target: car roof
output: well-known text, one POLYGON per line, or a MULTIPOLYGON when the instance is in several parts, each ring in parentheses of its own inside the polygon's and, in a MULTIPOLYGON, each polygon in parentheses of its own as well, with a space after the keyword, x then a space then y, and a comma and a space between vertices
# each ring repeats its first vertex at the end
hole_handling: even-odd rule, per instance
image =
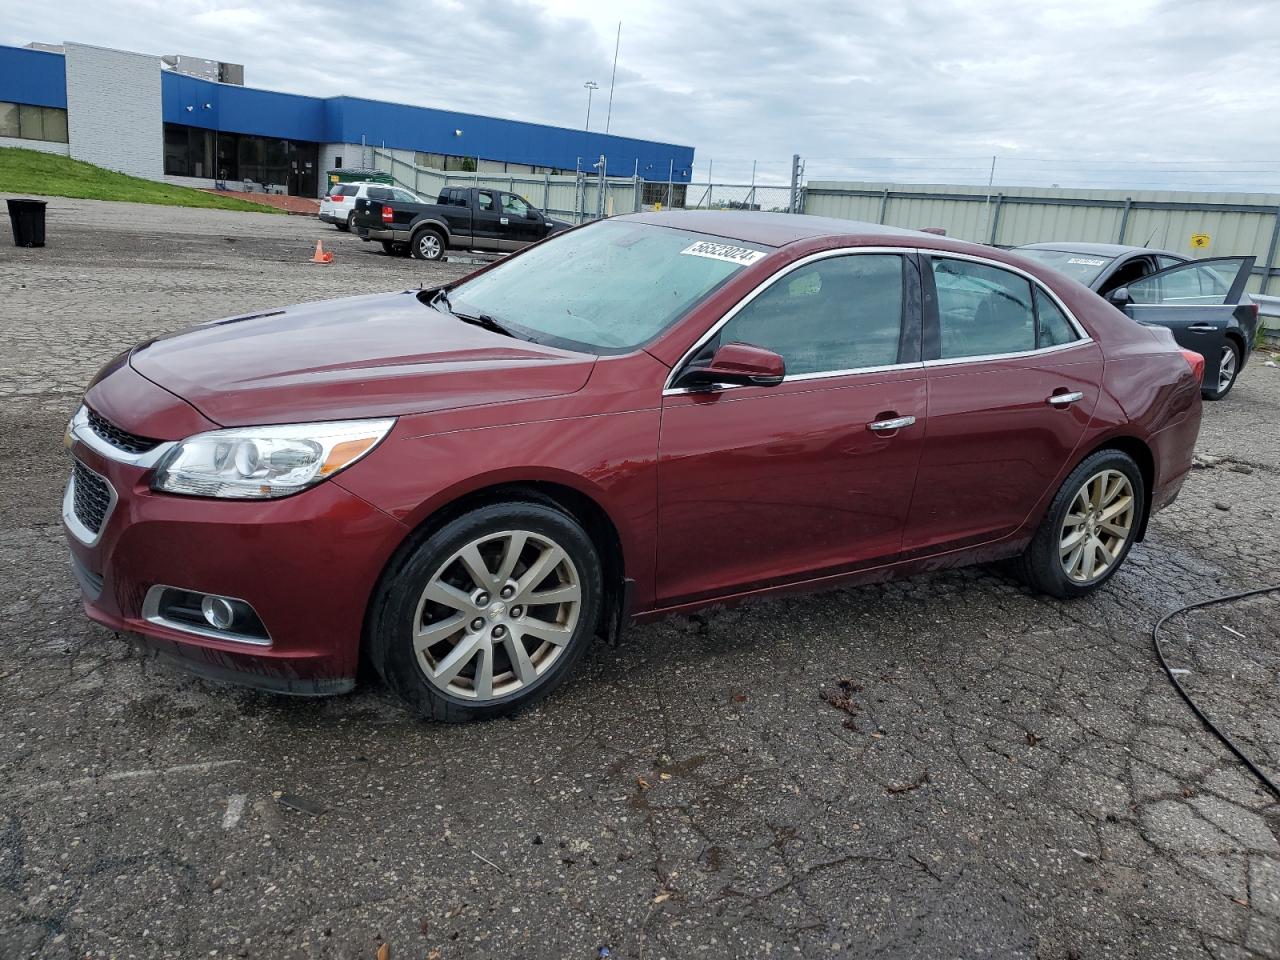
POLYGON ((1171 256, 1186 259, 1183 255, 1167 250, 1139 246, 1103 243, 1068 241, 1047 241, 1023 245, 1014 250, 1043 249, 1072 253, 1090 254, 1114 258, 1139 252, 1171 256))
POLYGON ((695 210, 629 214, 615 219, 655 224, 730 239, 776 247, 799 241, 827 237, 857 236, 861 243, 873 244, 880 239, 889 244, 901 244, 903 238, 932 241, 940 239, 938 235, 865 222, 804 215, 747 211, 699 211, 695 210))

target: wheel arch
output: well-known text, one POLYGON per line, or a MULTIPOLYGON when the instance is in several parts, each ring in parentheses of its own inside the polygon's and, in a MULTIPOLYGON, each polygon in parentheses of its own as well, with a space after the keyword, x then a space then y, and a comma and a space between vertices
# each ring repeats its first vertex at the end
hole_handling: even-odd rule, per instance
POLYGON ((1144 490, 1144 503, 1135 542, 1139 542, 1144 539, 1151 511, 1151 507, 1155 485, 1155 458, 1153 452, 1146 442, 1132 435, 1116 435, 1100 441, 1077 460, 1077 466, 1089 457, 1099 452, 1110 449, 1117 450, 1130 456, 1138 466, 1143 480, 1144 490))
POLYGON ((409 243, 414 243, 423 230, 431 230, 439 234, 447 247, 452 237, 448 227, 444 222, 433 219, 423 219, 411 224, 409 243))
POLYGON ((1239 351, 1239 364, 1238 371, 1243 369, 1247 361, 1250 351, 1244 331, 1235 327, 1229 328, 1225 331, 1225 336, 1228 340, 1232 341, 1239 351))
POLYGON ((551 479, 540 478, 499 481, 460 492, 433 507, 409 531, 387 560, 366 603, 365 628, 361 641, 362 653, 368 643, 368 629, 375 604, 387 579, 395 575, 412 552, 421 542, 455 519, 482 506, 515 502, 539 503, 565 513, 583 527, 599 554, 604 574, 605 591, 597 630, 611 641, 615 639, 628 613, 629 597, 626 558, 621 535, 615 522, 597 498, 574 486, 551 479))

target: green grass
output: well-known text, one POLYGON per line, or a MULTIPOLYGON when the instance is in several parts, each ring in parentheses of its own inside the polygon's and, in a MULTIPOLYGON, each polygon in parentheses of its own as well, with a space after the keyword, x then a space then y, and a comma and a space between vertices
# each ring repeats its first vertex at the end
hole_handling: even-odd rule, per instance
POLYGON ((33 195, 39 195, 256 212, 282 213, 275 208, 203 191, 134 177, 63 156, 19 148, 0 148, 0 192, 33 195))

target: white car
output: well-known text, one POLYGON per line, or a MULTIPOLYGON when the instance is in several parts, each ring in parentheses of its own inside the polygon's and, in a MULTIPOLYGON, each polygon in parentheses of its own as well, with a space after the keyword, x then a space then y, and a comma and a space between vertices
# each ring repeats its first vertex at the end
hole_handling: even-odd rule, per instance
POLYGON ((335 183, 328 194, 322 199, 318 215, 321 221, 334 224, 340 231, 350 231, 356 198, 363 198, 424 203, 423 199, 410 191, 385 184, 369 182, 335 183))

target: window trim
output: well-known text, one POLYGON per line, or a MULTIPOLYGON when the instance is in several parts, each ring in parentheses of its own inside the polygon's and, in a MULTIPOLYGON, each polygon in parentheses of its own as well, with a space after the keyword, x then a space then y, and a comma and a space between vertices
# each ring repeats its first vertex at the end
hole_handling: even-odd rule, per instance
MULTIPOLYGON (((923 308, 911 291, 907 269, 919 266, 914 259, 919 252, 916 248, 881 246, 853 246, 821 251, 801 258, 772 274, 747 293, 718 320, 686 351, 672 368, 664 384, 662 396, 672 396, 705 391, 672 386, 691 359, 741 311, 772 285, 794 271, 821 260, 856 254, 889 254, 904 257, 904 287, 903 310, 904 328, 899 337, 900 346, 908 322, 922 320, 923 308)), ((917 360, 877 366, 786 375, 783 382, 826 379, 865 373, 875 373, 922 368, 922 361, 917 360)), ((742 389, 749 385, 722 384, 720 390, 742 389)))
POLYGON ((1054 291, 1032 274, 1016 266, 972 254, 923 249, 917 251, 920 258, 921 280, 925 286, 924 343, 929 344, 932 333, 932 348, 940 351, 940 330, 937 306, 937 295, 931 264, 934 259, 950 259, 967 261, 1007 271, 1028 280, 1033 290, 1033 317, 1039 325, 1034 312, 1034 289, 1041 289, 1057 305, 1078 335, 1078 339, 1066 343, 1020 351, 950 358, 937 357, 921 360, 924 367, 936 367, 978 362, 1012 359, 1051 354, 1093 343, 1093 338, 1058 295, 1054 291))

